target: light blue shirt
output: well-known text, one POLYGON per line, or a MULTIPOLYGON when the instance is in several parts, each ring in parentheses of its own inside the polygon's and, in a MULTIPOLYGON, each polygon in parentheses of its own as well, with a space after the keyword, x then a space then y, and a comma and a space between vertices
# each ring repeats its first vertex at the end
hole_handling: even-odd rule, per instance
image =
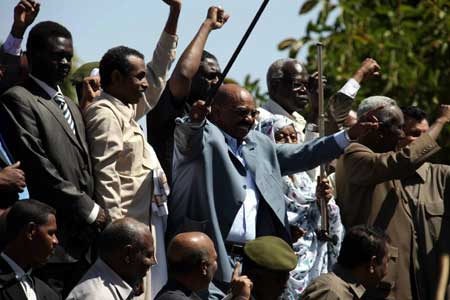
POLYGON ((241 152, 244 145, 245 145, 245 140, 239 145, 236 139, 222 131, 230 150, 246 169, 246 195, 244 201, 235 217, 230 230, 226 239, 227 241, 232 242, 245 243, 256 238, 256 220, 259 201, 259 194, 257 190, 256 184, 250 171, 246 168, 246 164, 241 152))

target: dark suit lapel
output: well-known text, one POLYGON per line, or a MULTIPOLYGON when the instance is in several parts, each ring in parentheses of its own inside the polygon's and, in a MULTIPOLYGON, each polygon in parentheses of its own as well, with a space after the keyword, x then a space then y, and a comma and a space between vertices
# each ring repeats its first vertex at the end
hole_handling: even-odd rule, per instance
POLYGON ((58 122, 75 145, 76 145, 83 151, 85 151, 84 147, 82 146, 73 133, 68 123, 64 117, 61 110, 53 99, 51 99, 49 95, 32 79, 29 77, 25 85, 25 86, 32 94, 37 96, 37 101, 43 105, 53 116, 58 122))
POLYGON ((0 256, 0 291, 2 291, 2 294, 6 294, 9 295, 10 299, 26 299, 26 296, 19 281, 16 279, 15 274, 5 260, 0 256))
POLYGON ((74 121, 75 127, 79 141, 84 150, 85 154, 89 153, 86 142, 86 137, 85 132, 84 121, 79 109, 76 104, 70 98, 66 97, 65 98, 65 99, 71 112, 73 121, 74 121))

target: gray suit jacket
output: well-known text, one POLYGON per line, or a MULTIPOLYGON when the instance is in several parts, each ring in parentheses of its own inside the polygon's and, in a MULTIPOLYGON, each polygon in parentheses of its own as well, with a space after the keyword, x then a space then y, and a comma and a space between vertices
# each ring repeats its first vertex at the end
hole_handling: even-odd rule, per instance
POLYGON ((57 209, 58 233, 58 239, 66 254, 60 253, 61 247, 56 250, 63 262, 80 258, 91 242, 91 238, 86 236, 87 219, 94 206, 93 196, 93 184, 90 159, 86 141, 84 124, 79 108, 67 97, 66 101, 73 117, 77 134, 73 134, 59 107, 32 79, 28 78, 23 86, 15 86, 4 93, 0 99, 0 127, 1 133, 16 161, 21 161, 21 168, 25 171, 30 197, 44 202, 57 209))
MULTIPOLYGON (((229 149, 222 131, 207 120, 202 126, 189 123, 178 124, 175 133, 175 141, 172 198, 169 202, 169 237, 179 232, 192 231, 200 231, 209 235, 214 242, 218 255, 218 270, 216 274, 216 280, 230 282, 232 271, 224 243, 236 215, 245 198, 246 188, 246 170, 229 149)), ((245 139, 246 143, 242 151, 247 167, 252 174, 260 195, 260 202, 257 215, 257 236, 268 235, 276 235, 288 241, 290 241, 284 196, 283 176, 311 169, 322 163, 338 157, 343 151, 338 145, 333 137, 322 138, 302 145, 285 144, 281 145, 274 144, 264 134, 251 130, 245 139)))

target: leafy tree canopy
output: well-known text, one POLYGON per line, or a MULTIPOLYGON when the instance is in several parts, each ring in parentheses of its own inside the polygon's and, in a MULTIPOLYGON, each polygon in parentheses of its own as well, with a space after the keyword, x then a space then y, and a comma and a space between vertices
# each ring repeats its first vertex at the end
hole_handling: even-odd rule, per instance
MULTIPOLYGON (((303 46, 308 48, 307 62, 311 72, 316 69, 316 54, 314 42, 320 40, 325 46, 323 64, 324 72, 328 80, 328 88, 336 92, 353 73, 367 56, 377 60, 382 69, 381 79, 366 81, 358 95, 357 101, 371 95, 385 95, 397 100, 400 106, 416 105, 427 111, 432 116, 436 115, 440 103, 450 104, 450 52, 449 48, 450 38, 450 0, 389 0, 341 0, 337 3, 329 0, 306 0, 301 7, 299 12, 301 16, 315 9, 320 10, 316 19, 308 23, 306 35, 299 38, 288 38, 279 43, 278 49, 288 51, 290 57, 295 58, 303 46)), ((450 130, 447 128, 440 142, 445 145, 446 151, 440 153, 440 161, 450 162, 450 130)))

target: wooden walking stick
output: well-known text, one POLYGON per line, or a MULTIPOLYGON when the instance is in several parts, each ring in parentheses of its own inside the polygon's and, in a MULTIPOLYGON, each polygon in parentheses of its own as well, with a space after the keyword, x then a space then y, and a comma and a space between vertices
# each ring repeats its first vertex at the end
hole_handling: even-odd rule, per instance
MULTIPOLYGON (((321 137, 325 136, 325 125, 324 102, 324 92, 323 79, 322 56, 323 44, 319 42, 316 44, 317 50, 317 56, 318 78, 318 122, 319 136, 321 137)), ((320 205, 321 221, 321 227, 318 235, 320 239, 328 241, 330 240, 329 235, 328 212, 327 207, 327 200, 322 197, 319 200, 320 205)), ((317 184, 319 184, 323 178, 326 178, 325 164, 320 164, 320 179, 317 184)))

